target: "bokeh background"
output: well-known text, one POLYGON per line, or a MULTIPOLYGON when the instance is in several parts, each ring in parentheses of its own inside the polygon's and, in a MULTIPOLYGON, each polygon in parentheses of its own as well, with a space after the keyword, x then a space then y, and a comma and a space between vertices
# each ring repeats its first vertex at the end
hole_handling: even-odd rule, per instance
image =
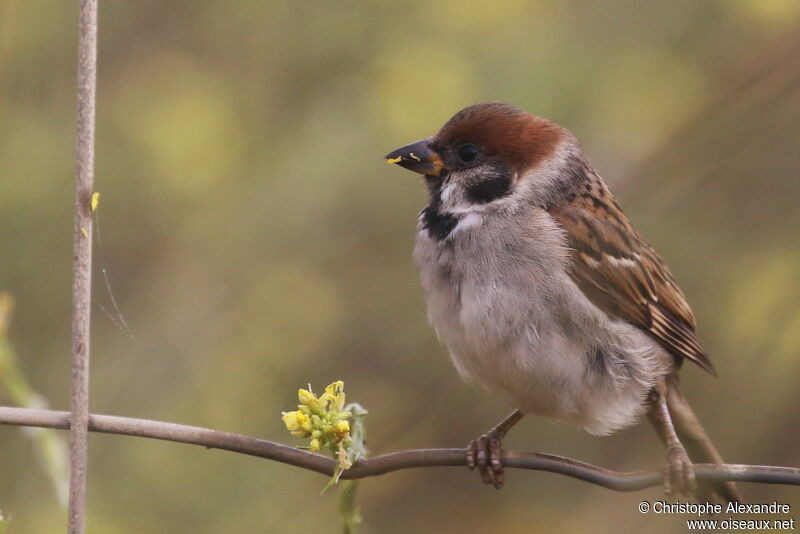
MULTIPOLYGON (((101 2, 96 185, 102 195, 96 239, 91 411, 195 424, 298 444, 281 426, 280 411, 294 408, 297 386, 345 380, 349 398, 366 405, 372 453, 408 448, 462 446, 504 416, 509 407, 460 382, 430 329, 410 255, 416 214, 426 201, 422 186, 412 174, 385 165, 381 156, 396 146, 430 135, 454 112, 469 103, 502 99, 570 127, 615 190, 633 221, 668 261, 698 315, 700 336, 721 374, 716 380, 686 365, 683 386, 722 452, 731 463, 800 465, 800 304, 800 181, 800 3, 794 0, 678 0, 669 2, 520 0, 375 2, 359 0, 289 2, 112 0, 101 2)), ((68 407, 71 244, 73 192, 77 2, 0 0, 0 289, 14 296, 17 308, 7 333, 18 365, 0 364, 0 402, 42 403, 19 387, 19 374, 55 408, 68 407)), ((89 522, 92 533, 339 532, 335 491, 319 496, 325 477, 288 466, 217 451, 133 438, 93 435, 90 442, 89 522)), ((359 495, 365 521, 361 533, 686 531, 681 517, 639 514, 637 502, 661 498, 658 489, 625 495, 546 473, 512 471, 502 492, 485 487, 466 469, 442 468, 399 472, 363 482, 359 495)), ((0 427, 0 510, 13 517, 7 534, 62 532, 67 522, 36 440, 18 428, 0 427)), ((664 452, 647 424, 604 439, 530 418, 507 438, 507 447, 563 454, 619 470, 659 468, 664 452)), ((784 501, 800 511, 797 488, 749 484, 741 489, 750 502, 784 501)))

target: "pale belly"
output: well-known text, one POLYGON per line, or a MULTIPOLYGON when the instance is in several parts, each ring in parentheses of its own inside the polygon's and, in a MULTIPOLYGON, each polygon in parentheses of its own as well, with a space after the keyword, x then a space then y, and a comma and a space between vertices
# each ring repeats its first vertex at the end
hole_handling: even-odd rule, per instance
POLYGON ((503 241, 482 239, 480 247, 465 235, 446 243, 430 239, 424 231, 418 234, 414 257, 419 269, 430 321, 440 339, 447 348, 458 372, 464 379, 500 396, 517 409, 578 426, 594 434, 606 434, 636 422, 645 410, 646 396, 657 380, 671 370, 671 359, 656 342, 639 329, 601 313, 577 288, 549 250, 537 257, 536 242, 525 238, 509 250, 508 243, 514 236, 503 235, 503 241))

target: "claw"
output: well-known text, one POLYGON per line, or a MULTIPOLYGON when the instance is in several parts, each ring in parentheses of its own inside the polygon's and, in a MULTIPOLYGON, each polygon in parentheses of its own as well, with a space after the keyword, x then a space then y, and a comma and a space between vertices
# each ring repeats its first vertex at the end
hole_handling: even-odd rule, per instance
POLYGON ((470 470, 478 467, 483 482, 488 485, 492 485, 499 490, 502 487, 505 481, 502 463, 500 458, 502 447, 500 438, 492 433, 488 433, 482 435, 470 443, 466 450, 466 463, 470 470))

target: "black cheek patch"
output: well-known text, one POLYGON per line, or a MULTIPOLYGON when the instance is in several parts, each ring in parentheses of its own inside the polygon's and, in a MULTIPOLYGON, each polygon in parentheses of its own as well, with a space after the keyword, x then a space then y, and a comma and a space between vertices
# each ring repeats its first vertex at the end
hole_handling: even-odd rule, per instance
POLYGON ((512 180, 509 172, 499 172, 499 173, 484 177, 467 187, 466 194, 469 201, 476 204, 485 204, 503 197, 510 193, 512 180))

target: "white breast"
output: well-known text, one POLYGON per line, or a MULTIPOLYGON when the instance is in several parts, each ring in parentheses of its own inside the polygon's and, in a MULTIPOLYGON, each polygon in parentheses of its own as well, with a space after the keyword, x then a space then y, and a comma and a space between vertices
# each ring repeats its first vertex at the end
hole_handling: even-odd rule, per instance
POLYGON ((671 359, 652 339, 632 325, 607 317, 580 292, 567 273, 569 253, 563 232, 546 211, 529 206, 521 210, 466 215, 443 242, 430 237, 420 222, 414 252, 428 308, 428 317, 462 377, 506 398, 513 406, 527 412, 575 424, 593 433, 604 434, 633 423, 644 410, 645 396, 657 379, 669 371, 671 359), (598 360, 591 360, 596 351, 604 356, 598 360))

